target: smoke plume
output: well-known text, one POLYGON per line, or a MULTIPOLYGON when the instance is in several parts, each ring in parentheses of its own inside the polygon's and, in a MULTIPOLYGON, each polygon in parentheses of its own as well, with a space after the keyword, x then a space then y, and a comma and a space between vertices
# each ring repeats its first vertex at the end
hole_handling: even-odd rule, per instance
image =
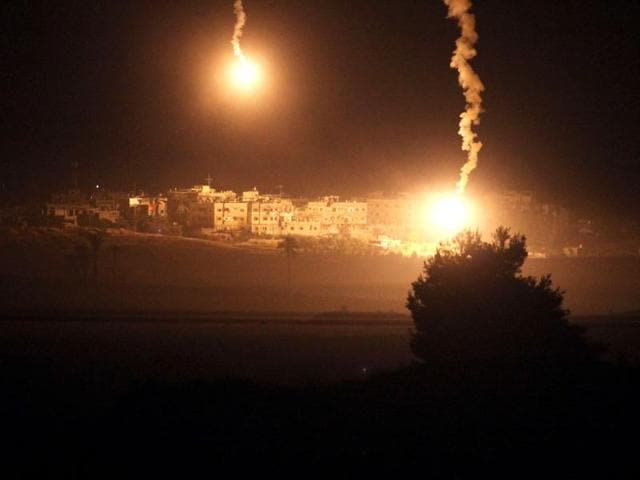
POLYGON ((448 17, 457 19, 462 34, 456 41, 456 46, 451 59, 450 67, 458 70, 458 81, 463 90, 466 103, 465 111, 460 114, 459 134, 462 138, 462 150, 468 151, 467 160, 460 171, 460 177, 456 185, 457 193, 463 193, 467 184, 471 172, 476 168, 478 161, 478 156, 483 144, 477 140, 477 135, 473 130, 473 126, 479 124, 482 107, 481 93, 484 87, 479 77, 470 66, 469 61, 478 54, 474 46, 478 39, 478 35, 475 29, 475 16, 468 12, 472 5, 470 0, 443 0, 448 8, 448 17))
POLYGON ((240 39, 242 36, 244 26, 246 22, 246 15, 244 11, 242 1, 240 0, 236 0, 234 3, 234 10, 236 17, 236 22, 234 28, 233 36, 231 42, 234 51, 234 55, 244 62, 245 58, 240 45, 240 39))

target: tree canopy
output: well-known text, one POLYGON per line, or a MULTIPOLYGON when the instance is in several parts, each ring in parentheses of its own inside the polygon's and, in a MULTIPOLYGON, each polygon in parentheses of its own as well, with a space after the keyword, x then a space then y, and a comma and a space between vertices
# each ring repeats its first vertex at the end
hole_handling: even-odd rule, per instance
POLYGON ((482 240, 479 232, 465 231, 449 242, 441 244, 434 256, 424 263, 424 271, 412 285, 407 302, 415 327, 411 344, 414 355, 422 361, 446 361, 472 359, 557 359, 561 357, 587 357, 596 351, 584 341, 582 329, 568 323, 568 311, 563 306, 563 292, 553 287, 550 275, 537 278, 522 275, 522 267, 528 255, 525 235, 511 234, 508 228, 501 227, 496 230, 490 243, 482 240))

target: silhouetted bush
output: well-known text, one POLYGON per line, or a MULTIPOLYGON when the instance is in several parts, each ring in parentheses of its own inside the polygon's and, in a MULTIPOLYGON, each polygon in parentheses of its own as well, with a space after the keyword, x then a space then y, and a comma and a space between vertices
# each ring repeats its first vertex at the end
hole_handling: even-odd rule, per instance
POLYGON ((538 279, 521 275, 521 268, 527 256, 526 239, 521 235, 511 235, 508 228, 499 227, 494 234, 492 243, 482 241, 479 233, 468 231, 461 233, 452 241, 441 245, 434 256, 424 264, 424 272, 412 285, 407 304, 414 320, 415 328, 411 344, 413 353, 418 359, 428 362, 448 362, 478 360, 556 362, 560 360, 583 360, 594 358, 599 349, 585 342, 583 329, 568 323, 568 310, 563 308, 563 292, 552 286, 550 274, 538 279))

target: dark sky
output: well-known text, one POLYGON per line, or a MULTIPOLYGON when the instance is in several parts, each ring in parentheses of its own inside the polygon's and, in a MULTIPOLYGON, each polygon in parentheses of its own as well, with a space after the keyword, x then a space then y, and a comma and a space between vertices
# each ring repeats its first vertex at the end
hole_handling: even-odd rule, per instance
MULTIPOLYGON (((262 59, 271 87, 249 99, 223 95, 215 79, 231 57, 230 39, 234 23, 232 1, 152 1, 7 2, 2 8, 2 175, 12 189, 21 184, 48 190, 69 186, 71 161, 78 160, 84 185, 99 183, 114 189, 135 186, 152 189, 200 183, 209 171, 221 187, 273 189, 279 183, 292 194, 313 195, 332 192, 357 195, 376 190, 404 190, 426 185, 453 186, 465 157, 457 133, 458 115, 465 105, 453 71, 447 66, 458 30, 441 1, 243 1, 248 18, 242 45, 248 56, 262 59)), ((636 18, 640 17, 640 3, 628 1, 531 1, 477 0, 473 7, 480 39, 473 65, 486 87, 480 137, 485 146, 469 186, 470 191, 510 188, 531 189, 551 199, 575 205, 586 202, 637 211, 640 200, 640 121, 637 83, 640 76, 636 18)))

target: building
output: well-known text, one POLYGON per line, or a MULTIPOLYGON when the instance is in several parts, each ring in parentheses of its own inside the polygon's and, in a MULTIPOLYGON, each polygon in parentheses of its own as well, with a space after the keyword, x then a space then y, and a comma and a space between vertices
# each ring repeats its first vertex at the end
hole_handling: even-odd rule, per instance
POLYGON ((135 209, 142 214, 153 217, 167 217, 167 205, 168 201, 167 197, 159 196, 154 197, 152 196, 133 196, 129 198, 128 204, 129 208, 135 209))
POLYGON ((367 222, 367 203, 362 201, 336 201, 331 203, 327 207, 328 211, 329 224, 336 225, 365 225, 367 222))
POLYGON ((392 197, 383 197, 381 196, 367 199, 367 225, 369 230, 374 238, 389 237, 399 239, 414 239, 422 235, 423 231, 424 217, 425 213, 424 200, 418 197, 413 197, 406 195, 400 195, 392 197))
POLYGON ((175 189, 168 192, 167 213, 169 220, 174 223, 184 226, 194 228, 216 228, 215 221, 215 203, 235 202, 236 196, 235 192, 228 191, 217 191, 207 185, 197 185, 187 189, 175 189))
POLYGON ((45 208, 49 218, 59 223, 64 227, 74 227, 78 226, 78 218, 84 213, 90 210, 91 208, 86 197, 78 192, 70 192, 67 194, 57 194, 53 196, 51 201, 46 204, 45 208))
POLYGON ((220 201, 212 204, 212 211, 213 229, 216 231, 237 231, 249 228, 248 214, 249 210, 249 204, 241 201, 220 201))
POLYGON ((400 197, 401 198, 371 198, 367 199, 367 225, 408 227, 415 222, 416 212, 418 207, 417 202, 409 199, 400 197))
MULTIPOLYGON (((286 224, 291 222, 294 212, 294 207, 291 200, 278 197, 263 196, 259 196, 248 202, 248 223, 250 231, 255 234, 266 235, 281 235, 286 224)), ((243 199, 245 198, 243 193, 243 199)))
POLYGON ((339 196, 327 196, 315 201, 308 202, 305 208, 301 209, 297 214, 298 217, 307 221, 319 223, 323 228, 331 233, 340 233, 340 231, 355 225, 366 225, 367 221, 367 203, 362 201, 340 201, 339 196))
POLYGON ((96 192, 90 198, 76 190, 65 193, 53 195, 51 201, 46 204, 45 208, 48 217, 66 227, 89 226, 94 227, 120 223, 123 216, 122 203, 125 194, 121 194, 109 192, 96 192))
POLYGON ((282 235, 318 236, 320 236, 327 233, 320 222, 304 218, 292 217, 290 221, 285 222, 282 227, 282 235))
POLYGON ((241 198, 243 202, 254 202, 259 201, 260 197, 261 197, 259 191, 258 191, 255 186, 252 190, 243 192, 241 198))

